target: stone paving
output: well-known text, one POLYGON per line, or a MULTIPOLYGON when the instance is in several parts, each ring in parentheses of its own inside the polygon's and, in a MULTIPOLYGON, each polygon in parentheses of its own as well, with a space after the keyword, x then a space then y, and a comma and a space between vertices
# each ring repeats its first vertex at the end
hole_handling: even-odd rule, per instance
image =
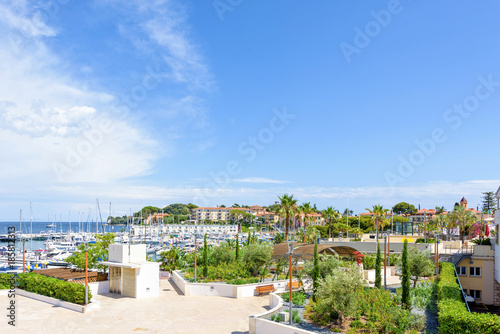
POLYGON ((44 334, 55 333, 87 334, 102 333, 208 333, 221 334, 226 333, 239 334, 248 332, 248 316, 264 312, 268 308, 269 296, 253 297, 239 299, 220 297, 203 297, 193 296, 185 297, 167 280, 160 280, 160 296, 155 298, 135 299, 109 294, 96 296, 101 303, 101 307, 84 314, 51 305, 16 295, 17 311, 15 328, 7 324, 7 307, 10 299, 5 295, 0 296, 0 308, 4 310, 0 324, 0 333, 44 334))

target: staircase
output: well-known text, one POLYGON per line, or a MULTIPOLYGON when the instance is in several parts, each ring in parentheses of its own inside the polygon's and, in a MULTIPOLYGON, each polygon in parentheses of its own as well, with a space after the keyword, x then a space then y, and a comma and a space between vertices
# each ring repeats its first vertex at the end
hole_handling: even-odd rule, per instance
POLYGON ((465 258, 471 258, 473 254, 473 247, 471 246, 462 246, 459 250, 450 257, 448 258, 448 262, 452 263, 455 267, 465 258))

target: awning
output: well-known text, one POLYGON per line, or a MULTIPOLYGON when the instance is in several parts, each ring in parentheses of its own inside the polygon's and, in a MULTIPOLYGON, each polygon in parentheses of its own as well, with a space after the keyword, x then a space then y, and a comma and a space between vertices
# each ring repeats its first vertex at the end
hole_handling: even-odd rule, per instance
POLYGON ((134 269, 142 267, 141 266, 141 264, 135 263, 125 263, 111 262, 106 261, 102 262, 99 262, 100 265, 104 265, 108 266, 126 268, 130 268, 134 269))

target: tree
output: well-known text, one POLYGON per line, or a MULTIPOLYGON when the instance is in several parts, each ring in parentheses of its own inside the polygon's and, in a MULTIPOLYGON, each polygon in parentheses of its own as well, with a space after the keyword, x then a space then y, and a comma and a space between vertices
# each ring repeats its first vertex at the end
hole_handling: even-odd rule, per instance
POLYGON ((313 286, 313 298, 315 301, 315 297, 314 297, 317 292, 318 286, 319 285, 320 271, 318 253, 318 245, 316 241, 315 243, 313 257, 313 270, 312 274, 313 286))
POLYGON ((497 204, 495 200, 495 193, 491 191, 489 192, 485 192, 481 193, 485 196, 482 197, 482 211, 485 213, 494 213, 497 209, 497 204))
POLYGON ((438 207, 440 206, 436 206, 435 208, 436 212, 436 215, 439 215, 445 212, 447 210, 443 207, 445 206, 438 207))
POLYGON ((407 217, 414 214, 418 211, 415 206, 406 202, 401 202, 397 204, 392 208, 393 213, 398 214, 402 214, 406 216, 407 217))
POLYGON ((406 255, 406 265, 408 272, 408 283, 411 278, 414 288, 415 288, 418 282, 421 277, 426 277, 432 275, 434 268, 434 264, 432 260, 430 260, 430 251, 421 251, 414 247, 403 249, 403 253, 406 254, 402 259, 401 263, 397 265, 398 269, 403 272, 405 264, 403 261, 406 255))
MULTIPOLYGON (((99 262, 108 260, 109 250, 109 245, 114 243, 114 237, 115 237, 113 233, 107 233, 103 235, 96 235, 96 242, 93 244, 88 244, 87 255, 87 261, 89 269, 96 269, 103 270, 107 269, 107 266, 99 265, 99 262)), ((83 243, 78 246, 78 251, 74 253, 70 257, 66 258, 66 262, 76 265, 80 269, 85 269, 85 246, 83 243)))
POLYGON ((341 216, 339 212, 333 207, 327 207, 326 209, 322 211, 322 215, 325 220, 328 220, 328 238, 331 238, 331 230, 332 220, 334 219, 336 220, 341 216))
POLYGON ((362 278, 357 266, 352 265, 346 269, 344 268, 337 268, 332 270, 331 274, 320 280, 317 293, 317 310, 323 314, 330 314, 334 313, 338 314, 339 325, 342 325, 345 318, 354 314, 357 308, 358 303, 358 299, 356 296, 356 291, 362 288, 362 278))
POLYGON ((382 207, 384 206, 380 205, 373 205, 372 209, 365 208, 367 209, 364 209, 368 211, 371 213, 372 217, 372 224, 376 226, 376 240, 378 244, 378 241, 379 227, 383 227, 390 222, 385 218, 385 215, 389 210, 382 207))
POLYGON ((473 223, 477 221, 477 217, 473 212, 468 210, 461 206, 457 206, 455 210, 448 214, 448 218, 451 224, 456 223, 459 229, 460 238, 463 242, 465 238, 465 234, 469 228, 473 223))
POLYGON ((348 216, 353 216, 354 213, 353 210, 349 210, 346 208, 343 213, 344 216, 350 215, 348 216))
POLYGON ((180 269, 182 266, 182 259, 185 253, 178 248, 177 247, 173 247, 168 251, 164 251, 160 253, 160 262, 162 262, 162 268, 165 270, 169 271, 171 273, 176 270, 180 269))
POLYGON ((401 278, 402 284, 402 297, 401 301, 403 308, 410 309, 411 305, 410 298, 410 273, 408 259, 408 240, 405 240, 404 242, 401 262, 402 264, 402 274, 401 278))
POLYGON ((377 251, 375 267, 375 287, 380 288, 381 288, 382 277, 381 276, 381 267, 382 259, 381 254, 380 245, 381 244, 377 243, 377 251))
POLYGON ((273 248, 271 245, 264 243, 259 243, 255 244, 251 244, 246 247, 242 260, 252 269, 254 276, 258 276, 259 270, 261 267, 269 262, 272 256, 273 248))
POLYGON ((288 240, 289 229, 290 223, 290 217, 292 216, 296 206, 297 201, 298 200, 293 198, 293 195, 284 194, 284 195, 280 197, 278 195, 279 201, 280 199, 281 212, 285 217, 286 237, 287 242, 288 240))
POLYGON ((207 239, 207 235, 205 232, 204 239, 203 258, 203 276, 206 278, 208 275, 208 250, 207 239))
POLYGON ((308 203, 303 203, 298 209, 299 216, 303 215, 302 222, 303 222, 304 232, 304 242, 306 242, 306 231, 308 220, 312 219, 311 218, 310 215, 313 211, 309 201, 308 203))
POLYGON ((236 240, 235 253, 235 258, 237 262, 239 258, 239 236, 237 232, 236 236, 236 240))

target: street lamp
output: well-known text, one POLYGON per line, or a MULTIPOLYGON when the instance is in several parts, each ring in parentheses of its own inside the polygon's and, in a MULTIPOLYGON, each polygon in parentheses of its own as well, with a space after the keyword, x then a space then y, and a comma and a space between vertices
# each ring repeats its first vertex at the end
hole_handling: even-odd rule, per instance
POLYGON ((87 253, 88 249, 88 243, 86 240, 85 245, 85 305, 89 304, 88 303, 88 257, 87 253))
POLYGON ((293 305, 292 299, 293 301, 292 294, 292 274, 293 274, 292 269, 292 265, 293 245, 293 240, 290 239, 289 242, 289 323, 291 326, 292 322, 292 303, 293 305))
POLYGON ((386 272, 387 266, 387 233, 383 233, 384 241, 384 289, 387 289, 387 270, 386 272))
POLYGON ((196 284, 197 280, 197 232, 195 229, 195 240, 194 257, 194 281, 196 284))
POLYGON ((436 272, 436 276, 440 275, 439 274, 439 257, 438 240, 439 232, 437 231, 434 232, 435 238, 435 254, 436 272))
POLYGON ((23 250, 23 273, 25 273, 25 238, 22 238, 23 250))

